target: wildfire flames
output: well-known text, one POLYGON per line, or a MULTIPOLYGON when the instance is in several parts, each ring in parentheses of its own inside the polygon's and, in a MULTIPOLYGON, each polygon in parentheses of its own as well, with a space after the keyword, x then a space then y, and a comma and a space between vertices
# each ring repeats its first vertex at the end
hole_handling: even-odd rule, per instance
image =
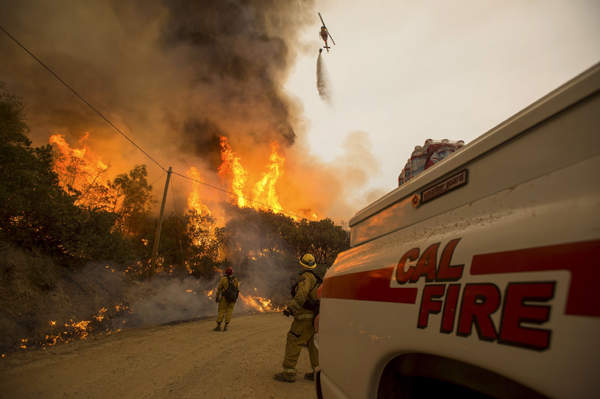
POLYGON ((230 202, 236 204, 240 207, 245 207, 247 202, 244 196, 244 191, 245 185, 248 179, 248 173, 245 171, 240 162, 241 158, 235 157, 229 145, 226 137, 220 137, 222 165, 218 169, 220 177, 225 180, 229 178, 231 179, 231 190, 237 196, 230 196, 230 202))
MULTIPOLYGON (((284 308, 279 308, 272 305, 272 301, 268 299, 259 296, 243 295, 240 291, 238 299, 241 299, 244 310, 248 311, 265 313, 268 312, 273 312, 282 311, 284 308)), ((206 296, 213 301, 212 295, 214 291, 212 290, 208 292, 205 291, 206 296)), ((255 293, 257 290, 255 287, 255 293)))
POLYGON ((270 158, 269 172, 265 173, 260 181, 256 184, 255 191, 255 197, 260 202, 272 208, 275 213, 278 213, 281 208, 276 192, 276 186, 277 181, 283 174, 283 167, 285 159, 277 154, 279 146, 276 142, 271 144, 272 152, 270 158))
POLYGON ((78 141, 82 145, 82 149, 72 149, 66 142, 63 135, 52 135, 48 143, 56 145, 60 153, 60 158, 55 164, 55 171, 59 177, 61 186, 66 189, 68 185, 81 191, 83 191, 94 184, 99 175, 107 170, 109 166, 103 163, 89 148, 86 143, 89 139, 89 132, 86 132, 84 137, 78 141))
POLYGON ((50 137, 49 142, 57 147, 58 151, 54 166, 54 170, 57 174, 59 178, 59 184, 68 192, 74 190, 79 193, 77 204, 93 207, 102 207, 106 208, 112 203, 110 189, 101 183, 101 175, 109 170, 109 166, 102 162, 99 156, 93 153, 86 143, 89 139, 89 133, 86 133, 83 138, 79 141, 82 147, 81 149, 71 148, 62 135, 54 135, 50 137))
MULTIPOLYGON (((268 171, 262 174, 262 177, 254 184, 254 188, 250 190, 245 187, 249 179, 249 174, 242 165, 240 157, 236 157, 230 146, 226 137, 220 137, 222 163, 218 169, 218 173, 224 184, 234 194, 229 196, 228 201, 233 204, 239 207, 251 207, 257 210, 266 210, 270 209, 276 213, 282 212, 282 207, 279 201, 276 188, 278 181, 283 174, 283 170, 285 158, 278 153, 279 145, 275 142, 271 144, 271 153, 267 167, 268 171)), ((200 188, 198 184, 194 184, 190 196, 193 200, 188 199, 188 203, 192 204, 198 204, 200 196, 200 188)), ((189 171, 188 176, 192 177, 189 171)), ((197 176, 201 179, 198 172, 197 176)))
MULTIPOLYGON (((93 333, 100 329, 100 325, 102 321, 109 318, 112 320, 116 315, 129 314, 131 313, 128 307, 121 304, 116 306, 111 313, 110 317, 107 315, 108 309, 104 308, 100 309, 97 315, 90 320, 85 320, 77 322, 71 320, 63 325, 62 331, 56 334, 48 334, 43 342, 33 342, 28 345, 28 339, 21 339, 21 348, 26 349, 29 347, 41 347, 44 349, 49 346, 53 346, 59 343, 66 343, 74 341, 87 339, 93 333)), ((110 331, 106 326, 104 331, 107 331, 107 335, 121 331, 120 329, 110 331)), ((56 329, 57 321, 50 321, 49 324, 52 329, 56 329)))
POLYGON ((273 312, 283 310, 275 307, 270 303, 273 301, 257 296, 249 296, 251 295, 245 296, 240 293, 238 298, 242 299, 245 308, 252 311, 265 312, 273 312))
POLYGON ((205 215, 209 216, 212 214, 206 205, 203 204, 201 200, 202 196, 201 194, 203 185, 201 184, 205 182, 197 168, 192 167, 188 169, 187 174, 193 181, 192 190, 188 197, 188 204, 189 208, 195 211, 200 215, 205 215))
MULTIPOLYGON (((296 220, 295 214, 303 214, 314 219, 318 219, 318 214, 307 208, 287 208, 281 204, 277 190, 281 188, 279 182, 284 173, 285 157, 281 155, 278 142, 271 143, 271 152, 266 165, 267 171, 260 174, 259 178, 252 179, 252 173, 242 165, 242 157, 236 156, 226 137, 220 137, 221 163, 217 170, 224 189, 233 193, 227 198, 228 202, 239 207, 249 207, 259 210, 270 210, 276 213, 285 212, 296 220)), ((74 190, 79 192, 79 204, 94 207, 104 207, 117 212, 119 207, 115 200, 115 195, 109 186, 102 183, 101 175, 109 170, 110 166, 104 163, 98 155, 93 152, 87 144, 90 139, 88 132, 80 141, 81 148, 71 148, 62 135, 52 135, 48 141, 58 149, 54 169, 58 175, 61 186, 67 191, 74 190)), ((207 199, 212 198, 212 193, 203 192, 205 180, 198 169, 193 166, 188 168, 187 175, 193 182, 187 200, 189 209, 193 210, 202 216, 212 216, 216 221, 215 225, 222 225, 225 217, 220 209, 210 209, 207 204, 207 199), (215 218, 215 212, 220 215, 215 218)))

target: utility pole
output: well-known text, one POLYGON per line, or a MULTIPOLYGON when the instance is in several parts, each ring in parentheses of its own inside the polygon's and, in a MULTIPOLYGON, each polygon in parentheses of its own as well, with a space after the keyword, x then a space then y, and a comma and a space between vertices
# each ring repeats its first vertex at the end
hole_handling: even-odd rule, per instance
POLYGON ((165 207, 168 189, 170 178, 172 172, 172 168, 170 166, 167 174, 167 178, 162 202, 160 211, 159 220, 155 237, 151 261, 151 267, 149 275, 149 279, 153 277, 155 271, 156 261, 159 243, 165 207))

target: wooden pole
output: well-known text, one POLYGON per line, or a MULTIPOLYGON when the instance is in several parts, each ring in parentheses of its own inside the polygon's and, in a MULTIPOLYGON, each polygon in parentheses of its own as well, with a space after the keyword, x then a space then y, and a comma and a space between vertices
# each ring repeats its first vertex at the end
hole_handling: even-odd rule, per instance
POLYGON ((151 265, 149 277, 152 278, 155 271, 156 261, 159 243, 161 231, 162 224, 163 220, 168 188, 172 171, 170 166, 167 175, 166 183, 163 197, 160 212, 158 224, 154 242, 152 256, 151 261, 151 265))

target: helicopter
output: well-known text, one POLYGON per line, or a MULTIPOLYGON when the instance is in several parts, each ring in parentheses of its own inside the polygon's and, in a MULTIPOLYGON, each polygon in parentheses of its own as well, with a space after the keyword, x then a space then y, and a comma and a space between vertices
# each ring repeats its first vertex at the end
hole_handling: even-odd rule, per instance
MULTIPOLYGON (((320 13, 318 13, 323 25, 320 30, 320 36, 325 43, 325 45, 323 48, 327 49, 328 53, 330 48, 327 43, 328 38, 330 38, 332 43, 335 45, 335 43, 332 37, 328 31, 326 27, 322 17, 320 13)), ((323 49, 319 49, 319 53, 321 53, 323 49)))

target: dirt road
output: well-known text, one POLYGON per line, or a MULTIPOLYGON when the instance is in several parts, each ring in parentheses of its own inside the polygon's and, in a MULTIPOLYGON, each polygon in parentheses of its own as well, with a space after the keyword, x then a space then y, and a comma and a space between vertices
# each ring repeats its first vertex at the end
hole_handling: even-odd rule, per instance
POLYGON ((292 320, 278 313, 234 317, 227 332, 213 332, 214 320, 195 321, 174 325, 127 330, 112 335, 61 345, 44 350, 9 356, 0 359, 0 396, 4 399, 43 398, 47 399, 58 398, 157 398, 209 398, 213 399, 254 398, 310 399, 316 398, 314 382, 303 379, 302 374, 310 371, 307 349, 303 350, 297 367, 300 373, 295 383, 278 382, 271 377, 281 371, 286 335, 292 320))

